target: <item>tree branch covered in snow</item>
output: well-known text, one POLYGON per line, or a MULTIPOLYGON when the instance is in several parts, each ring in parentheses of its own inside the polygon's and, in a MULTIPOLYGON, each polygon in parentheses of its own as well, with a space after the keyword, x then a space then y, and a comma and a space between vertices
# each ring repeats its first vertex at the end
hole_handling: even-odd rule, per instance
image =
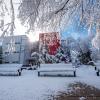
MULTIPOLYGON (((100 5, 100 0, 68 0, 22 0, 22 2, 19 8, 19 17, 21 20, 23 24, 28 24, 28 26, 29 30, 33 30, 35 29, 40 30, 44 32, 45 31, 58 31, 63 28, 64 29, 67 25, 68 24, 72 23, 75 18, 76 17, 80 17, 80 22, 79 27, 82 24, 84 24, 84 27, 86 27, 90 30, 98 23, 100 23, 100 5)), ((88 31, 90 32, 92 31, 88 31)))
POLYGON ((11 8, 10 11, 11 9, 11 24, 10 33, 11 31, 10 35, 13 35, 15 25, 14 24, 15 18, 14 11, 13 0, 10 0, 10 4, 11 8))
POLYGON ((31 30, 34 26, 34 23, 36 19, 36 18, 38 15, 38 11, 41 0, 22 0, 22 2, 19 8, 19 18, 21 19, 22 23, 30 24, 30 28, 31 30))
POLYGON ((13 35, 15 24, 14 26, 15 16, 14 12, 13 1, 11 0, 1 0, 0 3, 0 29, 1 33, 0 31, 1 35, 1 38, 5 37, 3 36, 13 35))
POLYGON ((79 1, 80 0, 74 0, 76 1, 70 0, 29 0, 31 1, 22 0, 22 2, 19 8, 19 17, 21 20, 23 24, 29 24, 30 28, 29 26, 30 29, 34 29, 33 27, 41 29, 43 31, 53 31, 58 29, 59 27, 60 24, 61 26, 61 22, 64 16, 67 12, 68 9, 71 13, 76 5, 77 7, 77 5, 79 1))

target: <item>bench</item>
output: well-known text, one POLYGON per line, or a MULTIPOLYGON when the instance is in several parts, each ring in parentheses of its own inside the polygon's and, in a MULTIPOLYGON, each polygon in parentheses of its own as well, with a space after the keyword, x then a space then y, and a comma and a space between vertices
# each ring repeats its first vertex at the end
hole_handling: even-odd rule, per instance
POLYGON ((100 69, 97 69, 97 73, 96 71, 97 76, 100 76, 100 69))
POLYGON ((100 68, 97 66, 95 66, 96 74, 98 76, 100 76, 100 68))
POLYGON ((100 76, 100 61, 94 62, 95 61, 90 61, 89 60, 88 65, 90 65, 94 66, 94 68, 96 71, 96 75, 99 76, 100 76))
POLYGON ((38 68, 39 66, 40 68, 40 63, 38 63, 33 65, 29 64, 23 65, 21 68, 22 71, 24 69, 29 70, 34 70, 38 68))
POLYGON ((72 76, 76 77, 76 69, 73 68, 67 69, 68 68, 64 69, 63 68, 61 69, 57 68, 59 69, 48 69, 48 70, 46 69, 42 69, 38 70, 38 76, 72 76))
POLYGON ((21 68, 22 64, 0 64, 0 74, 1 76, 8 75, 6 76, 10 75, 11 77, 11 75, 15 76, 13 75, 21 76, 21 68))
POLYGON ((97 77, 98 76, 100 76, 100 61, 99 63, 95 63, 95 68, 97 77))
POLYGON ((21 70, 25 69, 28 70, 33 67, 29 64, 25 64, 27 65, 22 65, 21 70))

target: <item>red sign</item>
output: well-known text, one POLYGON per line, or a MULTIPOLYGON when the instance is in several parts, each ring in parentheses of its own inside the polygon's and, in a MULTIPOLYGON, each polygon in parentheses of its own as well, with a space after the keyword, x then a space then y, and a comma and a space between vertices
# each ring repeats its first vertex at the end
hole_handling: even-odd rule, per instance
POLYGON ((44 47, 47 48, 49 54, 54 55, 56 54, 57 50, 60 45, 60 40, 59 33, 57 32, 54 32, 50 33, 43 33, 39 34, 39 44, 43 46, 39 46, 42 48, 44 47))

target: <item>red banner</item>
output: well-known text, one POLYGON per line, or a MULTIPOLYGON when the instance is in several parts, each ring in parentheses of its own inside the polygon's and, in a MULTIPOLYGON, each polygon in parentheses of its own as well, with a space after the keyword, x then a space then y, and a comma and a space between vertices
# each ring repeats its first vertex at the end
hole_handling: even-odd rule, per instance
POLYGON ((60 45, 60 40, 59 33, 57 32, 54 32, 50 33, 40 33, 39 36, 39 44, 43 46, 41 46, 42 49, 44 45, 45 48, 47 48, 49 54, 54 55, 56 54, 57 50, 60 45))

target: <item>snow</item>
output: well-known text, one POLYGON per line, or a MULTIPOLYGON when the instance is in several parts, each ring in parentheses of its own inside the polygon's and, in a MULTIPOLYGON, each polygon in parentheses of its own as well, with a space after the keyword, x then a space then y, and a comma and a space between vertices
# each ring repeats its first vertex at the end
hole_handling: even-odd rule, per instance
POLYGON ((72 76, 73 75, 75 70, 77 69, 73 68, 75 67, 71 65, 73 64, 67 64, 67 66, 66 68, 66 64, 53 64, 53 67, 52 64, 49 64, 47 68, 46 65, 42 65, 38 70, 39 73, 40 71, 41 75, 49 75, 54 76, 61 75, 66 76, 64 75, 72 76))
POLYGON ((95 64, 98 69, 100 69, 100 61, 97 61, 95 64))
POLYGON ((16 71, 22 67, 22 64, 0 64, 0 71, 16 71))
POLYGON ((37 70, 40 71, 45 71, 43 70, 47 71, 51 71, 54 70, 52 71, 59 70, 76 70, 73 68, 75 67, 71 65, 73 64, 67 64, 67 67, 66 64, 62 63, 63 64, 55 64, 51 65, 53 64, 48 64, 48 66, 44 65, 43 65, 37 70))
MULTIPOLYGON (((100 89, 100 77, 96 76, 96 71, 95 73, 94 67, 89 66, 81 65, 81 67, 77 68, 76 73, 77 73, 77 77, 38 77, 37 72, 37 70, 33 71, 34 70, 23 70, 22 72, 22 76, 0 76, 0 100, 48 100, 46 99, 48 95, 56 94, 60 91, 66 91, 67 88, 70 83, 79 82, 83 82, 89 85, 95 86, 95 87, 100 89)), ((71 64, 53 64, 52 65, 46 64, 42 64, 42 67, 49 67, 47 66, 55 67, 60 66, 65 67, 69 67, 69 65, 71 66, 71 64)))
POLYGON ((22 64, 0 64, 0 75, 18 75, 18 70, 21 70, 22 64))
POLYGON ((79 100, 86 100, 86 98, 84 97, 80 97, 79 100))

